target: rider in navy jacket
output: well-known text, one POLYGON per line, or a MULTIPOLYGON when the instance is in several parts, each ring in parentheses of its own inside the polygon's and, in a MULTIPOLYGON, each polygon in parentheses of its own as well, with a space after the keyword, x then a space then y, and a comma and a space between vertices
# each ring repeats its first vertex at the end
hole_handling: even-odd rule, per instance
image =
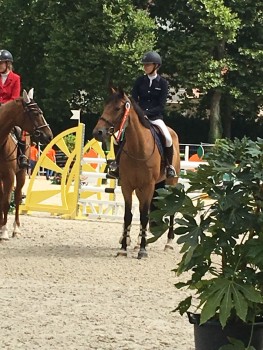
MULTIPOLYGON (((143 111, 145 116, 149 119, 150 122, 158 127, 165 139, 165 156, 167 165, 166 168, 166 177, 171 178, 177 176, 175 169, 172 164, 173 156, 173 142, 169 131, 163 120, 163 114, 166 103, 168 92, 168 84, 166 80, 157 73, 162 63, 162 59, 158 53, 154 51, 150 51, 145 54, 142 59, 142 62, 144 66, 145 75, 138 77, 135 82, 132 91, 132 97, 138 104, 143 111)), ((114 177, 118 178, 118 163, 120 155, 120 149, 118 144, 114 144, 114 149, 116 157, 115 161, 110 164, 109 169, 109 174, 114 177)))
POLYGON ((168 84, 166 80, 158 74, 157 74, 156 78, 152 80, 152 83, 150 87, 150 80, 147 75, 143 75, 137 78, 134 84, 132 91, 132 97, 139 105, 143 110, 145 114, 150 120, 163 119, 163 115, 168 93, 168 84))

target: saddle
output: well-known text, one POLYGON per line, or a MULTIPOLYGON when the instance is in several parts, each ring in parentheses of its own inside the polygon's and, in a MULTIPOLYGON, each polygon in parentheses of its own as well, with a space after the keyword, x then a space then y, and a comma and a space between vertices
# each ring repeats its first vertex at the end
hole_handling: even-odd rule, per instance
POLYGON ((17 144, 21 139, 22 133, 22 129, 20 127, 16 126, 15 125, 11 131, 11 134, 13 138, 17 141, 17 144))
MULTIPOLYGON (((165 159, 165 150, 164 152, 165 146, 165 138, 163 134, 162 134, 160 130, 156 125, 150 124, 149 123, 150 129, 150 130, 154 139, 158 149, 161 157, 161 161, 164 161, 165 159)), ((120 142, 119 146, 118 155, 120 155, 125 144, 126 138, 125 140, 125 136, 121 142, 120 142)))
POLYGON ((162 162, 165 158, 165 154, 164 150, 165 146, 165 138, 158 127, 156 125, 150 124, 150 130, 152 134, 158 149, 162 160, 162 162))

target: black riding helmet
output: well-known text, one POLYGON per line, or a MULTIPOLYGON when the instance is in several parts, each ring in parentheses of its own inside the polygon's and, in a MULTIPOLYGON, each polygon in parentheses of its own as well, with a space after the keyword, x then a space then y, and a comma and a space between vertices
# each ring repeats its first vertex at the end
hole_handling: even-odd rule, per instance
POLYGON ((156 52, 154 51, 150 51, 146 53, 145 53, 141 61, 144 64, 150 64, 148 63, 156 64, 160 66, 161 66, 162 62, 161 56, 156 52))
POLYGON ((13 57, 11 53, 9 51, 5 50, 0 50, 0 62, 13 62, 13 57))

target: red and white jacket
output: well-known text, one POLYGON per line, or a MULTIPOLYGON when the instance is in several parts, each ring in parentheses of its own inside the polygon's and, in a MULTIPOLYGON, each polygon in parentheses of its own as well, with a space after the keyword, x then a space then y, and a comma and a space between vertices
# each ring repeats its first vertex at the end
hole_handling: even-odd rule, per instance
POLYGON ((17 98, 20 97, 21 89, 21 85, 20 76, 14 72, 10 71, 4 84, 2 84, 1 74, 0 77, 0 104, 8 102, 17 98))

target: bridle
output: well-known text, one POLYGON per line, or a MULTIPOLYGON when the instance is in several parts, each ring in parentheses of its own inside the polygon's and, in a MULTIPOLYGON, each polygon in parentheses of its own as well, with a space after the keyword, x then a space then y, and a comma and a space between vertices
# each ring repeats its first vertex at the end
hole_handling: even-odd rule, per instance
POLYGON ((111 122, 102 116, 98 119, 104 121, 108 126, 109 124, 109 130, 108 128, 107 133, 109 136, 113 136, 115 140, 119 143, 121 136, 124 133, 125 129, 125 125, 128 118, 131 105, 130 100, 129 102, 128 100, 124 102, 124 114, 119 116, 114 123, 111 122), (117 137, 115 134, 115 128, 119 123, 120 125, 117 137))
MULTIPOLYGON (((116 120, 114 124, 102 116, 98 119, 103 121, 111 127, 106 131, 109 136, 113 136, 115 140, 119 145, 121 137, 124 134, 127 120, 128 119, 131 106, 131 102, 127 99, 124 103, 124 111, 123 115, 121 114, 116 120), (118 130, 118 134, 116 137, 115 132, 115 128, 117 124, 121 124, 118 130)), ((154 144, 152 152, 147 158, 141 158, 135 157, 131 154, 127 152, 124 148, 122 148, 122 152, 124 152, 128 157, 138 161, 145 161, 149 160, 152 156, 154 154, 156 145, 154 141, 154 144)))
POLYGON ((43 113, 42 111, 37 104, 32 100, 29 102, 25 102, 24 100, 22 101, 24 110, 33 123, 33 134, 27 133, 27 135, 36 137, 37 139, 41 134, 40 129, 47 127, 49 127, 49 125, 46 121, 43 115, 43 113), (35 120, 35 113, 37 112, 39 116, 40 115, 44 123, 44 124, 40 126, 36 125, 35 120))

